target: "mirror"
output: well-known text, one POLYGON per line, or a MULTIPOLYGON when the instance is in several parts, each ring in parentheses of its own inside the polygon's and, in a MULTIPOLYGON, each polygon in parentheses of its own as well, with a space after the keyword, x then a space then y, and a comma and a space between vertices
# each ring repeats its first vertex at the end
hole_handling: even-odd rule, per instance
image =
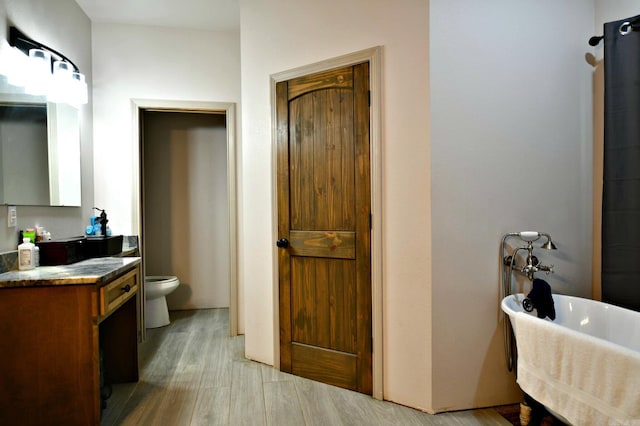
POLYGON ((52 206, 81 206, 80 157, 80 118, 78 108, 67 104, 47 102, 45 97, 18 93, 14 87, 6 83, 6 79, 0 76, 0 204, 52 206))

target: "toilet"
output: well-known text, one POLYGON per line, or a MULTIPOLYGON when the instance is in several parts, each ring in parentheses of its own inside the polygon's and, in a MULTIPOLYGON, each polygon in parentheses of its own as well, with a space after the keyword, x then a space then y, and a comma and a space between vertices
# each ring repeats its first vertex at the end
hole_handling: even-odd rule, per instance
POLYGON ((177 277, 173 276, 145 276, 144 288, 145 292, 145 328, 155 328, 165 326, 170 323, 168 309, 165 295, 166 296, 177 288, 180 283, 177 277))

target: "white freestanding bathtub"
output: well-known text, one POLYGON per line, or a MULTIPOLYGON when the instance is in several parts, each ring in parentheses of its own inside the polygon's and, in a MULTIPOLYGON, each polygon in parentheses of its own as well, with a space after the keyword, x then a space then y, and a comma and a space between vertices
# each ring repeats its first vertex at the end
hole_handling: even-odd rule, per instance
POLYGON ((517 381, 523 391, 542 404, 561 420, 574 425, 640 425, 640 313, 604 303, 582 298, 553 294, 556 313, 555 321, 537 318, 535 310, 528 314, 522 307, 523 294, 513 294, 502 299, 501 308, 508 315, 515 334, 518 352, 517 361, 517 381))

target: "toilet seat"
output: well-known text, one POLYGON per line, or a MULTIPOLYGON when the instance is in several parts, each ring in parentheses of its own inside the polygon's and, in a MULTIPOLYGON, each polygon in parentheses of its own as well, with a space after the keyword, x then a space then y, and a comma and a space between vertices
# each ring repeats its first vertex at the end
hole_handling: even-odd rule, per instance
POLYGON ((173 291, 178 287, 180 283, 177 277, 173 276, 145 276, 144 288, 145 294, 145 328, 155 328, 164 326, 170 323, 167 304, 165 296, 173 291))
POLYGON ((145 297, 147 300, 165 296, 175 289, 179 284, 179 279, 175 276, 145 276, 145 297))

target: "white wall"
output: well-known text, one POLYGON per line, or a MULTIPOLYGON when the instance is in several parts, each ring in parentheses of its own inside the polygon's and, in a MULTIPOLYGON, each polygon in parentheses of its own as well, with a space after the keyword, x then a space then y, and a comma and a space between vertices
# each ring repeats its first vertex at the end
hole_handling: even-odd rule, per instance
MULTIPOLYGON (((10 47, 6 38, 9 25, 14 25, 29 37, 63 53, 73 61, 85 75, 90 88, 92 83, 91 22, 74 0, 0 0, 0 56, 10 47)), ((7 220, 7 209, 0 206, 0 252, 4 251, 17 250, 17 230, 37 225, 46 227, 54 238, 69 237, 83 234, 85 223, 91 214, 91 208, 93 204, 93 157, 91 99, 90 95, 88 104, 81 107, 81 163, 82 207, 59 207, 17 206, 18 224, 17 228, 9 228, 5 225, 7 220)))
POLYGON ((242 103, 243 109, 242 186, 240 252, 240 277, 243 283, 246 312, 246 356, 269 364, 274 364, 275 284, 273 280, 275 245, 272 218, 273 205, 272 192, 271 134, 269 81, 270 75, 301 66, 379 45, 383 46, 383 136, 383 213, 384 359, 384 397, 417 408, 429 408, 430 395, 430 222, 428 62, 427 2, 423 0, 383 1, 357 0, 346 2, 342 1, 282 0, 275 1, 241 0, 242 103))
POLYGON ((113 232, 126 234, 137 232, 132 221, 132 173, 137 173, 137 165, 132 164, 132 153, 137 150, 137 140, 132 133, 132 99, 152 99, 220 102, 239 102, 240 95, 239 74, 239 34, 235 32, 200 31, 158 27, 93 23, 94 82, 93 91, 94 96, 95 201, 96 205, 107 210, 113 232))
MULTIPOLYGON (((460 0, 430 0, 431 109, 433 269, 433 353, 433 407, 436 411, 514 402, 519 399, 514 375, 507 374, 503 353, 501 316, 499 312, 499 246, 502 235, 510 231, 535 230, 550 233, 558 248, 553 254, 538 249, 537 256, 546 264, 555 264, 555 274, 545 277, 555 292, 587 297, 591 296, 592 192, 592 68, 583 58, 591 49, 587 42, 593 34, 593 3, 581 0, 521 2, 498 0, 479 2, 460 0)), ((528 282, 523 291, 531 290, 528 282)))
MULTIPOLYGON (((595 24, 594 35, 603 35, 603 23, 620 20, 640 15, 640 4, 634 0, 595 0, 595 24)), ((599 48, 602 49, 602 41, 599 48)))
MULTIPOLYGON (((229 102, 240 103, 240 46, 239 33, 235 31, 216 32, 145 26, 94 23, 92 28, 94 61, 95 191, 95 205, 107 210, 113 233, 132 234, 138 233, 134 216, 137 212, 132 201, 138 198, 133 185, 139 170, 137 162, 138 138, 132 132, 132 99, 152 99, 186 101, 229 102)), ((239 331, 243 331, 242 305, 239 309, 239 331)))

